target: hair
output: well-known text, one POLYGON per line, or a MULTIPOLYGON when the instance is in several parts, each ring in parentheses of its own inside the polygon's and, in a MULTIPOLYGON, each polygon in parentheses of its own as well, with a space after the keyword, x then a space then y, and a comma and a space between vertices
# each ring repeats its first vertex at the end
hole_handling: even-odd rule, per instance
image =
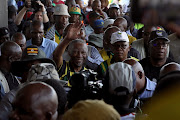
POLYGON ((44 30, 44 26, 42 22, 35 20, 30 24, 31 31, 32 29, 32 28, 36 26, 40 26, 41 27, 42 26, 44 30))
POLYGON ((47 79, 43 80, 38 80, 44 82, 52 87, 53 87, 57 94, 58 98, 58 109, 57 110, 59 115, 60 113, 60 115, 64 114, 65 110, 65 108, 67 101, 67 95, 59 80, 50 79, 47 79))
POLYGON ((86 48, 86 52, 88 53, 88 50, 86 42, 81 39, 75 39, 77 40, 72 40, 74 41, 70 42, 68 49, 68 51, 71 55, 74 48, 74 44, 79 43, 85 44, 86 48))
POLYGON ((14 41, 15 42, 17 38, 19 40, 23 38, 24 39, 26 39, 25 35, 23 33, 19 32, 15 33, 11 38, 11 41, 14 41))

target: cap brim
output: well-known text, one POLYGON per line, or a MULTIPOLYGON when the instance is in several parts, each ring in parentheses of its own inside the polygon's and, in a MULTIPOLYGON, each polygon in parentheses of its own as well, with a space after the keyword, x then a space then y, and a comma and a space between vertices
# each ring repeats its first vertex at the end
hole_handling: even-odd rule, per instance
POLYGON ((38 59, 28 60, 20 61, 16 61, 12 62, 11 67, 11 71, 13 75, 20 77, 22 77, 23 73, 26 72, 27 72, 27 67, 26 67, 29 62, 32 62, 37 60, 41 62, 42 63, 50 63, 54 65, 57 70, 57 68, 56 64, 53 60, 46 58, 40 58, 38 59))
POLYGON ((165 37, 158 37, 154 39, 149 41, 149 43, 150 43, 158 39, 163 39, 169 42, 171 41, 167 38, 165 37))

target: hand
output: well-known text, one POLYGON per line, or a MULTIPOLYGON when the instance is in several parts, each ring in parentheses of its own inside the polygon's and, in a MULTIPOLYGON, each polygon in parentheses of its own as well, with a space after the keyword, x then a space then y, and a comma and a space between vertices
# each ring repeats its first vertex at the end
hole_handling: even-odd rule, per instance
POLYGON ((70 27, 67 34, 65 38, 71 41, 77 39, 81 37, 81 36, 80 32, 83 25, 81 22, 77 22, 75 23, 71 26, 70 27))
POLYGON ((46 10, 43 3, 40 2, 42 1, 35 1, 41 6, 42 6, 40 10, 40 11, 45 12, 46 10))

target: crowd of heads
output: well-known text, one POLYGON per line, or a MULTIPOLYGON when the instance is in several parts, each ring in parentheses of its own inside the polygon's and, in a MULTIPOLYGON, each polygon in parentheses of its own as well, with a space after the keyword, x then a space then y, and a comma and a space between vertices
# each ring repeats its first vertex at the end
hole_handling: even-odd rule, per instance
POLYGON ((171 113, 179 110, 178 105, 179 95, 180 67, 179 50, 178 42, 180 35, 170 30, 167 26, 135 23, 130 11, 125 8, 131 8, 132 4, 124 5, 106 0, 89 0, 86 6, 82 0, 68 0, 64 1, 58 0, 11 0, 8 9, 8 27, 0 27, 0 119, 7 120, 45 120, 98 120, 143 119, 167 119, 162 116, 171 116, 174 120, 178 114, 175 114, 173 118, 171 113), (162 110, 167 114, 163 115, 162 110), (172 46, 175 46, 173 50, 172 46))

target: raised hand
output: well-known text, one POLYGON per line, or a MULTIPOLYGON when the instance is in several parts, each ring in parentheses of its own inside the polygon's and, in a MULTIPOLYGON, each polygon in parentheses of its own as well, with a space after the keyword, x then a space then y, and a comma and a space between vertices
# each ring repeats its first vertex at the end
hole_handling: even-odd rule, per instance
POLYGON ((66 37, 65 38, 71 41, 77 39, 81 37, 80 31, 83 25, 81 22, 77 22, 75 23, 71 26, 70 27, 68 32, 67 33, 66 37))

